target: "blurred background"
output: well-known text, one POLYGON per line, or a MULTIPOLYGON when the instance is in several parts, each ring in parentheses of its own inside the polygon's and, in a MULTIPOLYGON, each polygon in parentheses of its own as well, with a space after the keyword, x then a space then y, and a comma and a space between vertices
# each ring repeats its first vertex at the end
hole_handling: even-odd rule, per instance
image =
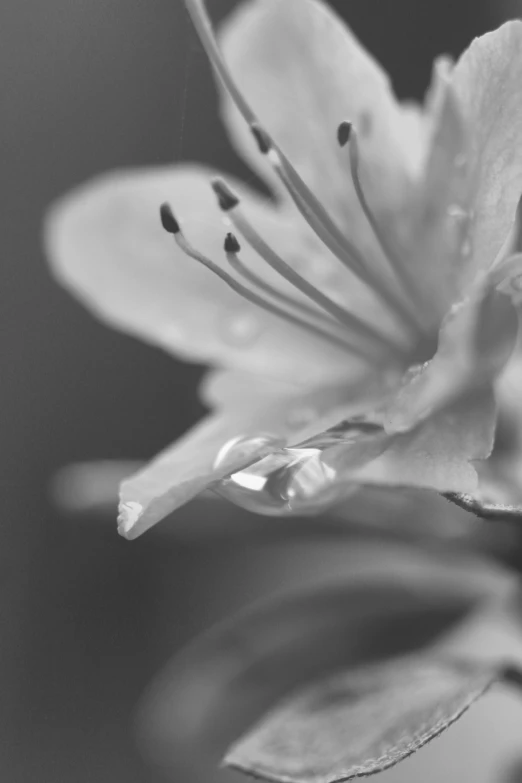
MULTIPOLYGON (((162 770, 146 747, 139 753, 132 709, 148 683, 177 649, 199 631, 253 599, 314 569, 343 568, 343 554, 310 542, 299 545, 192 535, 178 538, 166 522, 132 544, 118 538, 112 518, 69 517, 57 511, 48 498, 48 481, 58 468, 73 461, 100 457, 146 459, 187 429, 204 412, 194 392, 204 368, 178 363, 158 351, 102 327, 50 279, 42 254, 40 236, 42 215, 48 202, 78 182, 111 168, 184 159, 210 162, 238 175, 243 172, 217 120, 215 92, 207 63, 188 22, 181 0, 4 0, 0 10, 2 119, 0 130, 2 153, 1 267, 0 298, 2 377, 0 385, 2 507, 0 559, 0 780, 12 783, 158 783, 182 778, 186 783, 237 779, 195 763, 162 770)), ((522 12, 520 0, 441 0, 434 4, 412 0, 338 0, 332 3, 392 75, 400 97, 421 97, 428 82, 432 59, 442 51, 457 55, 475 36, 522 12)), ((502 695, 490 697, 450 735, 381 780, 492 780, 497 765, 515 770, 517 746, 522 756, 521 707, 502 695)), ((202 514, 219 528, 219 516, 231 513, 229 507, 196 503, 181 512, 185 528, 197 527, 202 514)), ((236 4, 231 0, 209 0, 210 11, 217 22, 236 4)))

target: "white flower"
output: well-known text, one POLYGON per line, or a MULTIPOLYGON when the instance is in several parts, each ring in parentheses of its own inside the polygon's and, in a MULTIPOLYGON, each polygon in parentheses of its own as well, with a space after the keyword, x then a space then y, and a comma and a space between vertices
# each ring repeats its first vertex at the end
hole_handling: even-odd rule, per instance
POLYGON ((105 321, 177 355, 216 367, 204 383, 202 397, 213 411, 203 422, 122 485, 120 531, 131 539, 210 485, 241 505, 266 513, 310 513, 348 496, 358 484, 374 483, 428 487, 441 492, 476 493, 480 484, 474 461, 489 457, 495 433, 495 384, 516 346, 522 275, 520 228, 515 215, 522 187, 522 22, 512 22, 474 41, 455 66, 442 59, 435 64, 433 82, 424 107, 396 102, 385 74, 341 22, 320 0, 251 0, 239 9, 222 29, 220 54, 201 1, 185 1, 223 85, 222 117, 239 151, 272 189, 272 200, 201 166, 183 165, 108 174, 68 195, 51 210, 47 226, 48 253, 57 277, 105 321), (161 231, 157 210, 164 201, 174 207, 163 206, 162 220, 177 242, 161 231))

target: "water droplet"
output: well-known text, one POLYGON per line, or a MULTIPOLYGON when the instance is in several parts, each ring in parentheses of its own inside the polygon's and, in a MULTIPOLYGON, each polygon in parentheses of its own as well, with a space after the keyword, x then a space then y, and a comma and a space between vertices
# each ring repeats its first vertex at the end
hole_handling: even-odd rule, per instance
POLYGON ((320 285, 331 281, 333 276, 338 277, 338 263, 323 252, 312 251, 308 249, 299 254, 289 256, 285 259, 295 269, 310 282, 316 285, 320 285))
POLYGON ((447 213, 450 218, 457 220, 464 220, 469 217, 469 213, 462 207, 458 204, 452 204, 447 208, 447 213))
POLYGON ((238 505, 254 512, 270 515, 316 514, 354 489, 345 471, 354 469, 381 453, 385 439, 382 428, 370 422, 357 422, 345 421, 322 434, 310 439, 295 447, 285 447, 257 461, 248 467, 231 475, 220 482, 216 489, 218 493, 238 505))
POLYGON ((229 344, 239 347, 248 347, 258 338, 262 330, 262 325, 258 317, 247 311, 242 312, 237 312, 225 318, 222 327, 224 337, 229 344))
POLYGON ((467 162, 467 158, 465 154, 466 153, 460 153, 455 156, 454 160, 454 164, 455 168, 460 169, 461 169, 465 166, 467 162))
POLYGON ((259 433, 240 435, 229 440, 221 447, 214 461, 214 469, 224 469, 229 465, 231 470, 240 461, 248 459, 250 455, 254 455, 258 458, 279 449, 285 444, 286 440, 280 436, 266 432, 259 432, 259 433))
POLYGON ((463 257, 467 257, 471 254, 472 246, 471 242, 469 238, 466 238, 462 244, 461 247, 461 253, 463 257))

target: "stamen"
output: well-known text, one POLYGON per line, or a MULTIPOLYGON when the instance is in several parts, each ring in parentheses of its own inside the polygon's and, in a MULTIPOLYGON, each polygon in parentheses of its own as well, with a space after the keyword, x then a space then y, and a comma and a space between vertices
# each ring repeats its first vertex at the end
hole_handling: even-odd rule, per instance
MULTIPOLYGON (((414 299, 418 299, 419 293, 403 264, 402 260, 389 245, 367 201, 359 176, 359 150, 356 131, 350 122, 342 122, 338 130, 338 139, 342 147, 348 144, 349 157, 351 173, 355 191, 361 207, 380 246, 392 269, 399 278, 401 283, 414 299)), ((417 328, 423 324, 416 321, 417 328)))
MULTIPOLYGON (((276 154, 274 162, 272 155, 272 162, 277 172, 281 172, 283 181, 300 212, 329 249, 355 274, 368 285, 408 323, 417 330, 418 326, 405 309, 396 299, 366 267, 364 259, 339 230, 284 156, 276 154)), ((239 111, 251 128, 258 128, 253 131, 262 152, 264 147, 263 141, 267 141, 266 134, 262 136, 257 117, 236 85, 222 55, 214 34, 212 24, 207 13, 203 0, 185 0, 185 4, 202 44, 214 69, 239 111)), ((273 150, 273 144, 268 144, 267 151, 273 150)))
MULTIPOLYGON (((381 278, 372 273, 359 251, 344 235, 283 153, 274 144, 266 132, 256 123, 251 129, 260 151, 268 156, 273 168, 283 183, 297 208, 314 231, 327 247, 344 265, 348 269, 379 295, 381 299, 409 325, 417 333, 419 326, 419 322, 401 299, 391 290, 384 285, 381 278)), ((338 139, 345 144, 350 135, 351 124, 345 122, 338 132, 338 139)))
POLYGON ((256 121, 256 116, 237 87, 224 60, 216 40, 211 22, 206 10, 203 0, 185 0, 185 5, 211 64, 242 115, 248 124, 256 121))
POLYGON ((337 134, 338 142, 341 147, 344 147, 349 140, 351 134, 352 126, 351 122, 344 121, 339 124, 337 134))
POLYGON ((281 151, 275 147, 274 143, 265 130, 256 122, 249 127, 261 153, 267 156, 274 170, 281 180, 298 209, 308 223, 323 242, 344 264, 348 268, 359 277, 365 276, 365 268, 364 259, 360 254, 356 247, 351 244, 334 223, 326 211, 281 151))
MULTIPOLYGON (((173 235, 176 243, 183 253, 204 266, 215 274, 235 292, 253 304, 291 323, 299 328, 305 329, 318 337, 358 356, 368 362, 372 361, 368 351, 352 344, 345 339, 287 311, 260 296, 243 285, 212 261, 190 245, 181 230, 178 222, 175 218, 169 205, 165 203, 161 206, 160 211, 162 224, 167 232, 173 235), (178 230, 171 230, 174 226, 178 230), (164 218, 167 225, 165 228, 164 218)), ((382 356, 375 356, 375 361, 382 360, 382 356)))
POLYGON ((390 340, 389 336, 375 330, 356 316, 337 304, 307 281, 288 264, 267 244, 250 223, 239 208, 239 200, 222 180, 214 179, 211 184, 218 197, 219 203, 236 204, 226 210, 232 223, 250 245, 266 262, 275 271, 342 324, 352 330, 357 334, 372 342, 386 343, 393 351, 400 350, 400 346, 390 340))
POLYGON ((174 235, 180 232, 180 227, 178 222, 175 217, 169 204, 166 202, 160 206, 160 217, 162 225, 166 232, 170 233, 174 235))
POLYGON ((241 249, 236 237, 231 233, 227 233, 225 241, 224 248, 227 260, 236 273, 240 274, 253 285, 273 297, 279 300, 287 305, 301 311, 307 318, 311 317, 323 322, 327 326, 336 327, 336 323, 327 318, 318 310, 314 307, 299 301, 273 286, 248 268, 238 255, 241 249))

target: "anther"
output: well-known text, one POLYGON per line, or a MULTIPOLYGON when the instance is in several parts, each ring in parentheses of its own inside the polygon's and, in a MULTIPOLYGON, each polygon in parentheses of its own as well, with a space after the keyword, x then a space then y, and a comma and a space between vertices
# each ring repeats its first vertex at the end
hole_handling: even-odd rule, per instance
POLYGON ((224 249, 226 253, 230 253, 237 254, 241 248, 239 243, 235 235, 230 232, 226 234, 224 245, 224 249))
POLYGON ((218 199, 219 207, 225 212, 227 212, 239 205, 239 200, 237 197, 223 180, 216 178, 211 181, 211 185, 218 199))
POLYGON ((239 256, 240 246, 234 234, 229 232, 225 238, 224 247, 227 261, 235 272, 248 281, 254 288, 261 291, 303 315, 308 319, 312 319, 320 325, 336 330, 336 324, 329 316, 325 316, 314 304, 310 305, 294 298, 268 282, 246 266, 239 256))
MULTIPOLYGON (((256 253, 276 272, 338 322, 352 330, 367 342, 385 344, 394 350, 401 349, 389 336, 376 329, 331 299, 304 278, 277 253, 258 233, 239 208, 234 210, 229 219, 256 253)), ((239 200, 223 181, 218 180, 213 182, 213 187, 219 199, 222 192, 232 197, 235 206, 239 206, 239 200)))
MULTIPOLYGON (((266 311, 291 323, 298 328, 304 329, 318 337, 358 356, 367 362, 378 361, 379 357, 372 358, 367 349, 363 350, 358 346, 354 345, 346 338, 340 336, 291 312, 266 299, 254 291, 243 285, 210 259, 193 247, 187 240, 180 230, 174 236, 174 240, 182 252, 211 271, 234 291, 248 301, 266 311)), ((230 253, 229 258, 238 258, 234 253, 230 253)))
POLYGON ((342 121, 338 127, 337 133, 337 137, 339 145, 343 147, 347 144, 350 138, 352 130, 352 123, 347 121, 342 121))
POLYGON ((174 215, 170 206, 166 201, 160 207, 160 215, 161 223, 165 231, 173 235, 177 234, 181 231, 180 226, 174 215))
POLYGON ((260 127, 257 123, 253 123, 250 125, 250 129, 258 146, 259 151, 264 155, 269 153, 273 146, 272 142, 269 136, 265 130, 260 127))

